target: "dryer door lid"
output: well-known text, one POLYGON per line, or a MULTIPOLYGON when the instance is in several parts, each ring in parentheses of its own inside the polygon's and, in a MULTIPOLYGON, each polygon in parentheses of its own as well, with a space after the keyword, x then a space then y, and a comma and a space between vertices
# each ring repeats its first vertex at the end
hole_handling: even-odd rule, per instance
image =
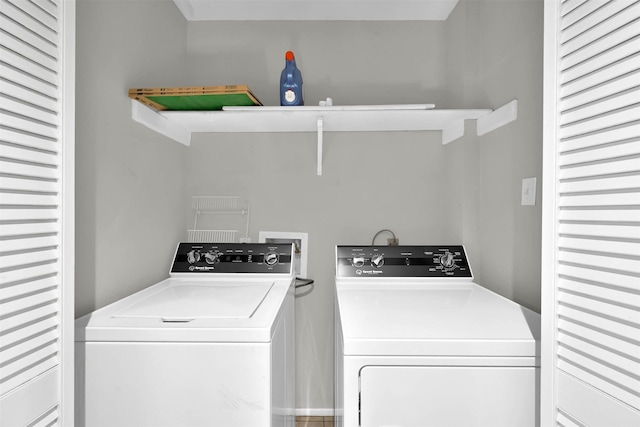
POLYGON ((263 283, 231 284, 217 283, 213 284, 192 282, 194 283, 175 283, 134 302, 115 313, 112 317, 119 318, 152 318, 159 319, 165 322, 188 322, 199 319, 218 319, 231 318, 235 319, 250 318, 258 308, 274 284, 267 282, 263 283))

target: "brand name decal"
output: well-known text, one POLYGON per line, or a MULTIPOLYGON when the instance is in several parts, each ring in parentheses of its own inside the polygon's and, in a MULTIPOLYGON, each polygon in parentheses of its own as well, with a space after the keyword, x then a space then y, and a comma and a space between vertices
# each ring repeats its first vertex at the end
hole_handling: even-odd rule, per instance
POLYGON ((383 274, 383 271, 379 270, 356 270, 356 275, 376 275, 383 274))
POLYGON ((209 271, 214 270, 214 267, 212 266, 195 266, 191 265, 193 266, 189 266, 189 271, 209 271))

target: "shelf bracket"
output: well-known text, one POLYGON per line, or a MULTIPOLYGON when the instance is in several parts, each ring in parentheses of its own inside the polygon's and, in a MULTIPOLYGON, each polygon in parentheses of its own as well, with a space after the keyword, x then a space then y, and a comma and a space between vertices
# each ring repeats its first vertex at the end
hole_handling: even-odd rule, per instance
POLYGON ((464 136, 465 127, 463 118, 457 120, 453 120, 442 129, 442 144, 445 145, 455 140, 464 136))
POLYGON ((317 120, 317 175, 320 176, 322 175, 323 159, 322 160, 323 150, 323 117, 318 117, 317 120))
POLYGON ((517 100, 512 100, 512 101, 477 119, 477 135, 480 136, 490 132, 511 122, 517 120, 517 100))
POLYGON ((191 133, 190 131, 176 124, 164 116, 153 109, 144 105, 136 100, 131 100, 132 110, 132 119, 137 122, 142 124, 150 129, 186 146, 190 146, 191 133))

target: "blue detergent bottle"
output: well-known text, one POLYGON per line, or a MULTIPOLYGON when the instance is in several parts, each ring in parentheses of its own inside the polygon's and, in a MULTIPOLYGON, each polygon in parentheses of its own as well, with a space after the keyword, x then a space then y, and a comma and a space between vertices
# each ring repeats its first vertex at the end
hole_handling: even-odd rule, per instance
POLYGON ((291 51, 286 51, 286 63, 285 67, 282 71, 280 81, 280 100, 281 106, 300 106, 304 105, 302 89, 303 80, 300 70, 297 68, 294 53, 291 51))

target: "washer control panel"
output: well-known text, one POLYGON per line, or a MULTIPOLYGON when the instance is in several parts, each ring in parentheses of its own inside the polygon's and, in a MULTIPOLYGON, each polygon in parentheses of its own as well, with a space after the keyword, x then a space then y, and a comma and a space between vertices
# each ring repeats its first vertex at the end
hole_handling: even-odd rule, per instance
POLYGON ((171 269, 171 273, 259 273, 281 273, 289 274, 292 270, 292 244, 276 244, 214 243, 179 243, 171 269))
POLYGON ((439 246, 429 245, 427 246, 336 246, 336 277, 422 277, 445 278, 449 277, 462 278, 473 278, 464 248, 460 245, 449 245, 439 246))

